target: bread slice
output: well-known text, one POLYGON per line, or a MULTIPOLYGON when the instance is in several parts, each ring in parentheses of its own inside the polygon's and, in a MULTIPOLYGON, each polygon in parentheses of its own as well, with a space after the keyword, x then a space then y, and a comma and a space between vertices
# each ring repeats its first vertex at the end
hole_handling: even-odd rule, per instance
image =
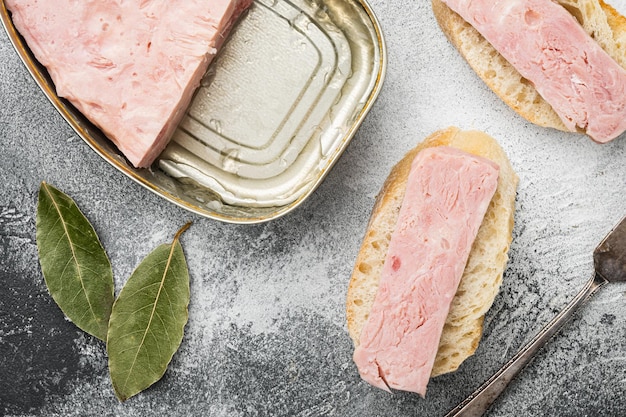
MULTIPOLYGON (((528 121, 544 127, 549 127, 564 131, 568 130, 551 106, 542 98, 531 83, 519 74, 517 70, 497 52, 495 48, 473 27, 440 0, 432 0, 433 12, 443 32, 477 74, 503 101, 528 121)), ((603 49, 620 65, 626 69, 626 18, 618 13, 614 8, 600 0, 556 0, 577 19, 587 33, 598 42, 603 49)))
POLYGON ((461 282, 452 303, 439 345, 438 352, 432 372, 432 377, 456 370, 463 361, 474 353, 481 337, 483 318, 498 292, 508 257, 508 251, 512 237, 516 191, 518 179, 505 153, 493 138, 479 131, 462 131, 454 126, 432 134, 410 152, 393 168, 377 198, 353 271, 348 289, 346 309, 348 330, 355 346, 359 345, 360 334, 366 322, 379 286, 379 280, 391 236, 396 224, 411 164, 418 152, 428 147, 441 146, 451 146, 492 160, 500 166, 498 185, 472 248, 461 282))

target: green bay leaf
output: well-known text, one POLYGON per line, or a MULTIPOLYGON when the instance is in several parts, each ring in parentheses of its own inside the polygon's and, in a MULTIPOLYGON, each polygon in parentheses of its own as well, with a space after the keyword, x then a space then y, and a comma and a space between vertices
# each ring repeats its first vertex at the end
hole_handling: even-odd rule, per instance
POLYGON ((71 198, 43 181, 39 190, 36 225, 36 238, 40 263, 46 284, 51 295, 63 312, 73 323, 86 332, 106 341, 108 323, 114 298, 114 284, 111 264, 92 226, 71 198))
POLYGON ((179 239, 180 235, 189 227, 188 223, 176 235, 171 244, 162 244, 148 254, 131 275, 114 303, 110 320, 107 341, 110 374, 115 393, 122 402, 147 388, 161 378, 165 372, 170 361, 180 345, 188 316, 188 307, 190 295, 188 271, 186 261, 179 239))

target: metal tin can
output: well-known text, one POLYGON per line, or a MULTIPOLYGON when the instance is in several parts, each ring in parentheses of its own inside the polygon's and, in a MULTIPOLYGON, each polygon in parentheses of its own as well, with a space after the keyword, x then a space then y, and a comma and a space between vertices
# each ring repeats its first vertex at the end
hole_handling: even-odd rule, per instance
POLYGON ((256 223, 274 219, 294 209, 314 191, 346 148, 380 91, 386 71, 386 48, 378 21, 365 0, 255 0, 211 65, 168 146, 149 169, 135 169, 108 139, 70 104, 56 95, 55 88, 44 67, 37 62, 15 29, 3 2, 0 16, 11 41, 33 77, 49 99, 82 139, 107 161, 126 175, 162 197, 186 209, 209 218, 232 223, 256 223))

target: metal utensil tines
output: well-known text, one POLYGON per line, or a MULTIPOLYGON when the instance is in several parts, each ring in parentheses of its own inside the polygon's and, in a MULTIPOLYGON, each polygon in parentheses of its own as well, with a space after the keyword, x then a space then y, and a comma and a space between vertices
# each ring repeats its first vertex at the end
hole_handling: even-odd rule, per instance
POLYGON ((610 282, 626 282, 626 217, 624 217, 603 240, 594 251, 593 255, 594 263, 594 274, 582 289, 566 307, 550 322, 526 345, 497 372, 472 394, 446 415, 446 417, 470 417, 483 415, 513 379, 532 359, 539 350, 554 334, 558 332, 573 315, 589 298, 597 289, 610 282))

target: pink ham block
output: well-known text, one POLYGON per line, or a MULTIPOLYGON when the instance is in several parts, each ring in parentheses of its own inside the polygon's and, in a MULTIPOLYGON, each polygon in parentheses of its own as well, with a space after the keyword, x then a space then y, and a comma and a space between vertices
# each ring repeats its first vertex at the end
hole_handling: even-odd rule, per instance
POLYGON ((5 4, 12 15, 13 22, 35 56, 48 70, 57 90, 58 95, 67 99, 110 138, 135 167, 149 167, 165 146, 190 103, 193 94, 211 61, 238 17, 251 4, 252 0, 37 0, 6 0, 5 4))
POLYGON ((626 70, 617 64, 583 29, 573 16, 562 7, 551 0, 442 0, 481 33, 502 56, 518 70, 521 75, 532 82, 539 93, 553 108, 568 129, 574 131, 578 128, 583 129, 595 141, 605 143, 622 134, 626 129, 626 70))
POLYGON ((386 390, 390 388, 415 392, 424 396, 449 308, 462 276, 471 248, 497 186, 499 167, 491 161, 450 147, 435 147, 422 150, 413 161, 396 228, 391 238, 380 280, 378 292, 354 354, 354 360, 362 378, 373 385, 386 390))

